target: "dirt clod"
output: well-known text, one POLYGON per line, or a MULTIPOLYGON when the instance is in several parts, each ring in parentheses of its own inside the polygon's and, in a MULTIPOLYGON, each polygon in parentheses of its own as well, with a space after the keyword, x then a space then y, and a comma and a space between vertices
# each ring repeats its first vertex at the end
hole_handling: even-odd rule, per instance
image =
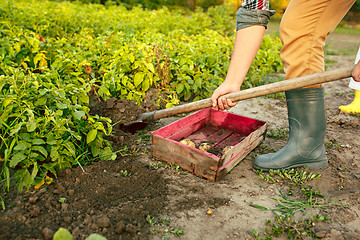
POLYGON ((109 218, 105 216, 101 217, 97 220, 97 226, 100 228, 105 228, 109 227, 111 223, 109 218))
POLYGON ((49 228, 46 227, 42 229, 42 233, 43 237, 45 240, 49 240, 52 239, 53 235, 54 235, 54 231, 53 231, 49 228))

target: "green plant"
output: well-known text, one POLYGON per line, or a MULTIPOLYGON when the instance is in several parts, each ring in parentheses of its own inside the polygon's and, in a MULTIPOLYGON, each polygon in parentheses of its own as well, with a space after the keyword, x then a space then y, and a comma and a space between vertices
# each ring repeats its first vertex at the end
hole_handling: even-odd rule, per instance
POLYGON ((260 240, 268 240, 273 238, 271 237, 278 237, 282 234, 287 234, 287 239, 304 239, 307 237, 317 238, 313 230, 313 226, 315 222, 323 222, 329 220, 328 216, 324 216, 321 214, 314 215, 308 219, 304 219, 304 218, 300 221, 292 219, 291 218, 290 214, 283 216, 277 216, 274 222, 267 220, 265 224, 269 227, 266 227, 263 233, 265 237, 261 237, 259 233, 253 229, 251 235, 260 240))
POLYGON ((158 169, 160 168, 169 169, 176 173, 175 174, 179 175, 180 174, 187 174, 188 172, 183 170, 180 166, 173 163, 166 163, 158 161, 159 162, 153 163, 149 163, 149 168, 154 169, 158 169))
POLYGON ((267 134, 267 137, 269 137, 277 139, 281 139, 286 138, 288 134, 288 130, 286 129, 277 128, 277 134, 274 130, 270 130, 267 134))
POLYGON ((161 239, 169 239, 168 233, 169 234, 171 234, 177 237, 178 237, 185 234, 184 233, 183 228, 175 228, 170 226, 170 218, 168 217, 163 217, 158 220, 157 220, 149 215, 147 215, 146 220, 153 228, 149 231, 153 234, 160 234, 162 235, 161 239))
POLYGON ((259 178, 264 180, 269 183, 285 182, 287 181, 294 184, 298 186, 314 179, 321 179, 321 175, 317 173, 313 173, 309 172, 309 173, 304 169, 282 169, 280 170, 271 170, 267 173, 265 173, 261 170, 256 170, 255 172, 259 177, 259 178))
POLYGON ((347 206, 334 202, 329 202, 329 199, 324 199, 324 197, 320 190, 312 186, 304 186, 304 184, 312 180, 321 178, 320 174, 308 173, 304 170, 292 169, 287 170, 281 170, 271 171, 264 175, 262 171, 256 171, 260 179, 262 179, 269 183, 274 184, 274 183, 281 184, 287 188, 287 193, 279 188, 278 188, 281 198, 277 197, 273 198, 277 203, 276 206, 272 208, 268 208, 246 201, 252 207, 262 210, 271 210, 275 215, 275 223, 267 219, 266 224, 271 228, 265 228, 263 236, 254 230, 250 233, 257 239, 272 239, 272 237, 278 237, 283 234, 287 234, 287 239, 303 239, 303 237, 315 237, 313 229, 314 222, 329 220, 327 216, 324 216, 320 213, 309 218, 299 221, 293 218, 294 214, 298 212, 305 214, 307 208, 316 208, 325 209, 330 206, 348 207, 347 206))
POLYGON ((126 170, 121 170, 120 173, 121 176, 126 177, 130 176, 131 174, 126 170))

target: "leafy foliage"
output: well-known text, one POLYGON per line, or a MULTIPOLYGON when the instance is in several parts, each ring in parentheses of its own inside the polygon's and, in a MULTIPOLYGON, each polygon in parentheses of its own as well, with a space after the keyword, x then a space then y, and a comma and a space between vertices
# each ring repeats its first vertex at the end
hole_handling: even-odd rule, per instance
MULTIPOLYGON (((104 100, 115 97, 141 103, 147 91, 151 88, 158 88, 160 99, 158 103, 161 107, 172 107, 181 101, 191 101, 209 97, 213 91, 225 78, 234 41, 234 18, 232 9, 225 5, 211 8, 207 12, 197 11, 192 13, 164 8, 151 11, 135 7, 131 11, 121 6, 105 6, 97 4, 83 4, 79 2, 54 2, 34 0, 0 1, 0 4, 0 103, 0 152, 1 182, 9 189, 10 179, 15 178, 19 189, 33 185, 39 186, 45 183, 49 174, 56 175, 56 170, 87 162, 91 159, 112 159, 116 157, 109 144, 103 137, 111 133, 112 127, 109 119, 88 114, 89 93, 96 94, 104 100)), ((266 36, 245 82, 244 88, 261 84, 262 76, 270 72, 280 71, 281 64, 278 52, 281 45, 279 40, 266 36)))

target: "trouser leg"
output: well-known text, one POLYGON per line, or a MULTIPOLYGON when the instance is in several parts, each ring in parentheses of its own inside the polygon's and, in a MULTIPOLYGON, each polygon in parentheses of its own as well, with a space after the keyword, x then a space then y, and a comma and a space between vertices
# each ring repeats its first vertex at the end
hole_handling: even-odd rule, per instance
MULTIPOLYGON (((281 56, 286 74, 286 79, 289 79, 324 71, 324 53, 323 49, 325 45, 325 39, 335 28, 352 6, 355 0, 292 0, 286 10, 280 26, 280 36, 283 43, 283 47, 281 52, 281 56)), ((322 85, 315 85, 312 87, 318 87, 322 85)))
MULTIPOLYGON (((286 75, 286 79, 294 78, 319 72, 324 71, 324 56, 323 49, 325 45, 325 38, 331 33, 353 4, 355 0, 292 0, 287 8, 280 27, 280 34, 283 44, 281 55, 286 75)), ((324 103, 324 90, 322 85, 314 85, 310 88, 298 89, 286 92, 289 122, 289 138, 287 143, 282 149, 277 152, 256 157, 254 163, 254 168, 259 169, 267 170, 274 169, 285 169, 295 167, 306 166, 312 169, 327 168, 327 159, 324 144, 324 140, 326 129, 326 119, 324 103)))

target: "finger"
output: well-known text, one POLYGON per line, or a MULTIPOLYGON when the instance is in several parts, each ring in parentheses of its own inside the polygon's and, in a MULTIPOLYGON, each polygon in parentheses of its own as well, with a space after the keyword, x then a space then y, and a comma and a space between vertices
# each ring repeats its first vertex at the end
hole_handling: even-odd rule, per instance
POLYGON ((228 103, 229 100, 230 99, 222 99, 224 108, 227 110, 229 110, 231 108, 228 103))
POLYGON ((218 106, 220 110, 224 110, 225 109, 224 104, 224 100, 223 102, 224 99, 223 98, 219 98, 218 101, 218 106))
POLYGON ((214 93, 211 98, 212 105, 214 109, 219 110, 217 109, 218 107, 218 98, 217 94, 214 93))
POLYGON ((230 108, 235 106, 237 103, 238 102, 233 102, 229 99, 227 99, 227 104, 230 108))

